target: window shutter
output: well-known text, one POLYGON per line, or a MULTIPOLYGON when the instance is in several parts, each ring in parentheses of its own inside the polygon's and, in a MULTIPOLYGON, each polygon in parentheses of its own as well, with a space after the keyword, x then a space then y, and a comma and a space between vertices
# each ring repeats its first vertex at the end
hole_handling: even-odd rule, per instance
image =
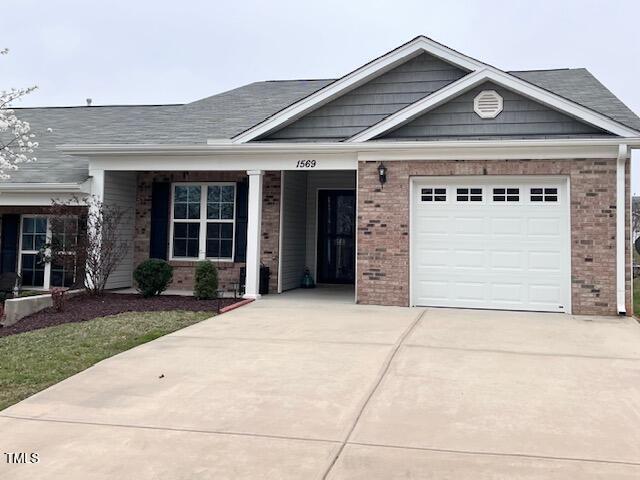
POLYGON ((236 184, 237 193, 236 196, 236 221, 235 244, 235 262, 246 262, 247 233, 248 215, 248 180, 245 180, 236 184))
POLYGON ((20 214, 2 214, 2 230, 0 242, 0 273, 12 272, 16 272, 17 266, 18 236, 19 232, 20 218, 20 214))
POLYGON ((151 216, 150 243, 149 257, 166 260, 167 256, 169 221, 169 214, 171 190, 171 183, 167 182, 153 182, 152 187, 151 216))

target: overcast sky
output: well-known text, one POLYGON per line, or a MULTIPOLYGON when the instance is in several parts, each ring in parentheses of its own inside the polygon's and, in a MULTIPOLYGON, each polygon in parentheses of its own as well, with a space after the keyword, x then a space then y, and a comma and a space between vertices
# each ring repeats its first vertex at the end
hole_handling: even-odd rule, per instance
MULTIPOLYGON (((125 1, 3 0, 0 46, 10 48, 10 56, 0 59, 0 89, 37 84, 40 88, 17 106, 81 105, 90 96, 95 104, 141 104, 184 103, 258 80, 301 78, 333 78, 341 75, 422 33, 459 51, 505 70, 585 67, 636 112, 640 112, 640 41, 633 22, 640 14, 640 1, 544 0, 477 1, 327 0, 312 2, 267 0, 198 1, 132 0, 125 1)), ((640 176, 635 172, 634 191, 640 193, 640 176)))

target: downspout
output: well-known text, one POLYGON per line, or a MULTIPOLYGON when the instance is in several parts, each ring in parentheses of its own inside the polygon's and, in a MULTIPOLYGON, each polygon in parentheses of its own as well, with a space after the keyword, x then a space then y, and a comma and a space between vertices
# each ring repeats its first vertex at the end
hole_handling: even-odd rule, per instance
POLYGON ((626 315, 625 288, 625 269, 626 265, 625 258, 625 249, 626 245, 625 236, 625 216, 626 212, 625 203, 625 198, 626 182, 625 173, 626 161, 628 157, 628 146, 625 144, 620 144, 617 158, 616 169, 616 281, 617 303, 617 310, 619 315, 626 315))

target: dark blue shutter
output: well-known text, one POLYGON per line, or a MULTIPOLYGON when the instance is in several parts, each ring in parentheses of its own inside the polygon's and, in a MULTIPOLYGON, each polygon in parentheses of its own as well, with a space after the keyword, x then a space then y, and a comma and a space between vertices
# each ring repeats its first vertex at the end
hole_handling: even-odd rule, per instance
POLYGON ((20 214, 2 214, 2 223, 0 243, 0 273, 12 272, 16 272, 17 264, 18 245, 20 218, 20 214))
POLYGON ((167 259, 168 236, 169 228, 169 214, 171 190, 171 183, 167 182, 153 182, 152 187, 151 216, 150 241, 150 249, 149 254, 150 258, 167 259))
POLYGON ((236 221, 235 244, 235 262, 246 262, 247 233, 248 213, 248 180, 236 183, 237 192, 236 197, 236 221))

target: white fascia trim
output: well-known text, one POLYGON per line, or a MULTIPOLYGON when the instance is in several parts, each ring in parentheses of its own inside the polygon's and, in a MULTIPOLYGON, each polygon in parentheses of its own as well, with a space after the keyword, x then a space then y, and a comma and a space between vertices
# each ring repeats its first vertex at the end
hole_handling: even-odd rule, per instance
MULTIPOLYGON (((448 148, 473 148, 478 149, 502 147, 528 147, 533 148, 603 146, 619 146, 620 138, 563 138, 561 139, 465 140, 441 141, 378 141, 365 143, 357 142, 305 143, 287 143, 223 144, 211 145, 201 144, 189 145, 179 144, 175 145, 167 144, 67 144, 56 147, 63 153, 69 155, 101 157, 119 156, 172 155, 191 156, 226 154, 240 155, 289 154, 337 153, 372 152, 385 150, 412 151, 448 148)), ((635 138, 625 138, 624 142, 629 146, 640 147, 640 132, 635 138)))
POLYGON ((426 97, 413 103, 372 126, 346 140, 347 143, 364 142, 403 125, 434 108, 486 81, 491 81, 513 91, 594 126, 610 132, 621 137, 637 137, 640 132, 613 120, 608 117, 509 74, 492 67, 487 67, 470 74, 448 85, 426 97))
POLYGON ((86 191, 86 184, 66 183, 0 183, 0 192, 34 193, 47 192, 81 192, 86 191))
POLYGON ((420 36, 357 69, 308 96, 289 106, 258 124, 237 135, 232 139, 233 143, 245 143, 294 121, 311 110, 317 108, 344 93, 391 69, 410 58, 424 52, 431 54, 445 61, 470 71, 474 71, 488 66, 472 58, 455 51, 424 36, 420 36))
POLYGON ((626 303, 625 299, 626 295, 625 274, 626 267, 625 256, 626 239, 625 238, 625 213, 626 215, 625 200, 626 181, 625 170, 626 162, 629 157, 629 152, 627 144, 620 144, 619 149, 616 166, 616 276, 617 310, 620 315, 626 315, 626 303))

